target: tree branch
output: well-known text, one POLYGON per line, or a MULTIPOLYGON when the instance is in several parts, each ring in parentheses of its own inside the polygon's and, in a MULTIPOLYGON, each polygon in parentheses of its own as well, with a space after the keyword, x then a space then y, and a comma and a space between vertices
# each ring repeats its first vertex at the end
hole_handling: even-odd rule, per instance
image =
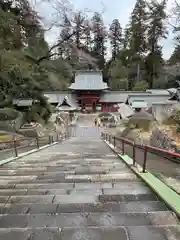
POLYGON ((175 0, 175 2, 178 8, 179 6, 180 8, 180 4, 176 1, 178 0, 175 0))
POLYGON ((63 44, 63 42, 70 40, 72 36, 75 36, 73 35, 77 32, 73 31, 74 32, 69 35, 64 39, 59 42, 51 47, 47 53, 43 56, 36 60, 36 64, 40 64, 41 61, 42 63, 42 61, 47 59, 53 56, 57 55, 57 53, 51 53, 53 50, 62 44, 63 44))

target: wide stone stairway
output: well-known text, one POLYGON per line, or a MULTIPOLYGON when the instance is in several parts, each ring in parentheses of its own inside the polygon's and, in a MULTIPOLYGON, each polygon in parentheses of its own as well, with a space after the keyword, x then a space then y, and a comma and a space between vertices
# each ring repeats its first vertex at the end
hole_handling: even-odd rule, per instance
POLYGON ((85 137, 74 137, 61 143, 22 158, 0 167, 0 240, 113 240, 180 240, 180 229, 178 219, 156 195, 128 169, 98 136, 94 137, 85 137))

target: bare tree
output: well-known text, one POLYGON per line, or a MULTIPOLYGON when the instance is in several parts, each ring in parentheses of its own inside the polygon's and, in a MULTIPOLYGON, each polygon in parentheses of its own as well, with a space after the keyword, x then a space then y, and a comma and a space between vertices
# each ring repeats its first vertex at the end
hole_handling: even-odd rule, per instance
MULTIPOLYGON (((64 47, 69 48, 72 52, 74 54, 79 58, 85 62, 89 64, 96 65, 96 59, 91 56, 89 55, 91 54, 86 53, 81 49, 77 48, 76 44, 72 42, 70 44, 68 40, 72 39, 77 33, 77 29, 73 28, 73 20, 77 14, 77 12, 74 8, 74 7, 70 2, 69 0, 44 0, 44 3, 48 5, 51 9, 52 13, 46 18, 47 17, 42 18, 42 22, 45 29, 46 34, 53 30, 54 29, 60 33, 62 29, 64 26, 64 20, 65 18, 69 25, 73 30, 62 39, 58 40, 53 44, 50 47, 47 53, 43 56, 38 59, 35 60, 36 63, 39 64, 44 60, 48 59, 52 57, 56 57, 59 56, 59 52, 56 50, 61 47, 64 48, 64 47)), ((83 12, 87 19, 87 14, 85 14, 89 11, 86 8, 83 12)), ((84 27, 83 32, 87 31, 86 27, 84 27)), ((36 6, 37 5, 36 9, 37 7, 38 9, 38 2, 35 2, 36 6)), ((86 26, 88 26, 87 21, 86 22, 86 26)))
POLYGON ((180 3, 176 0, 174 0, 174 5, 173 5, 169 15, 169 23, 175 32, 180 30, 180 3))

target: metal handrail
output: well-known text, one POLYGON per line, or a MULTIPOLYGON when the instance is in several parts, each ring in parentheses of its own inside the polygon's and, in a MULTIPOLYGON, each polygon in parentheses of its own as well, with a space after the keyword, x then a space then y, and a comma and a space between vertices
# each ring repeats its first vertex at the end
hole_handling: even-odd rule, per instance
MULTIPOLYGON (((136 148, 138 148, 144 151, 143 161, 142 170, 144 172, 146 172, 147 158, 147 156, 148 152, 153 154, 157 154, 157 153, 162 156, 166 158, 170 157, 172 158, 174 157, 180 159, 180 154, 156 147, 147 145, 140 145, 136 144, 132 141, 121 137, 117 137, 113 135, 105 133, 101 133, 101 137, 105 140, 113 144, 114 147, 116 147, 116 141, 121 141, 121 149, 120 149, 123 156, 125 154, 125 150, 124 145, 125 144, 131 145, 133 148, 133 157, 132 155, 133 160, 133 164, 135 167, 136 161, 136 148), (113 140, 113 141, 110 140, 114 139, 113 140), (157 151, 156 153, 154 152, 157 151)), ((179 162, 180 164, 180 161, 179 162)))
MULTIPOLYGON (((8 147, 0 150, 0 155, 3 151, 4 152, 13 150, 15 157, 18 157, 18 149, 20 148, 27 147, 30 145, 27 145, 19 146, 19 143, 24 141, 28 141, 33 142, 34 140, 34 145, 38 150, 40 147, 40 141, 43 140, 47 139, 46 145, 47 144, 51 145, 55 142, 59 142, 65 139, 69 138, 69 134, 67 132, 63 133, 60 133, 54 132, 49 135, 45 136, 38 137, 40 136, 38 136, 33 138, 27 137, 25 138, 15 139, 7 141, 0 142, 0 144, 10 144, 11 146, 10 148, 8 147)), ((0 156, 1 158, 1 154, 0 156)))

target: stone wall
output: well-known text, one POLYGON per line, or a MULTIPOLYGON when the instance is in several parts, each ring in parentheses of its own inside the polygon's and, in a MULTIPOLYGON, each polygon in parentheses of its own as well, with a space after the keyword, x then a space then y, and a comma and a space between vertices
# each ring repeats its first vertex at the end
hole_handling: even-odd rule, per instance
POLYGON ((149 138, 150 140, 150 138, 149 134, 147 137, 147 133, 143 135, 146 135, 146 137, 141 137, 142 133, 140 129, 130 129, 127 127, 122 127, 117 130, 119 131, 116 131, 116 136, 118 137, 122 137, 129 140, 134 142, 139 145, 149 145, 150 143, 149 138))
POLYGON ((170 151, 176 151, 176 144, 173 139, 168 136, 165 130, 161 129, 156 126, 155 126, 152 131, 152 133, 150 141, 150 145, 152 145, 152 146, 164 149, 168 149, 170 151))
POLYGON ((178 148, 176 144, 176 143, 173 139, 169 137, 166 131, 167 130, 159 129, 161 128, 157 124, 153 123, 155 124, 152 128, 152 133, 144 132, 139 131, 141 130, 135 129, 131 129, 125 128, 116 132, 116 135, 120 137, 123 137, 132 141, 139 145, 149 145, 160 148, 175 152, 180 152, 179 146, 178 148))

